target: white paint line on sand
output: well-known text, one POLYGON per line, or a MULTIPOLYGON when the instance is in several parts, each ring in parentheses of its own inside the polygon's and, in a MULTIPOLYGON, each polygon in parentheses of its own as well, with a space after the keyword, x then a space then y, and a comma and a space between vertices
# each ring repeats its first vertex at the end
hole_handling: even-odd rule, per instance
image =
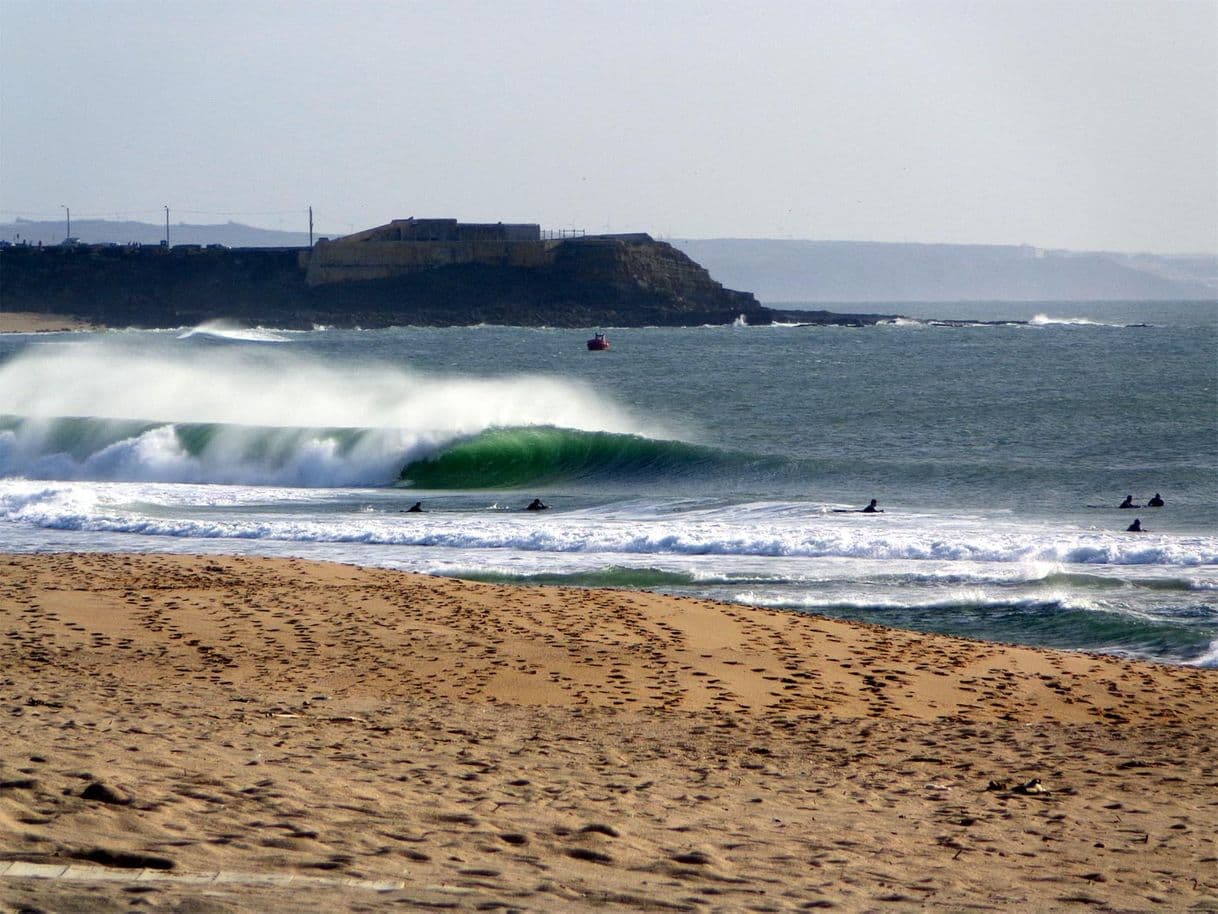
MULTIPOLYGON (((372 880, 309 876, 290 873, 246 873, 231 871, 222 871, 206 873, 173 873, 162 870, 117 868, 91 865, 34 863, 21 861, 0 861, 0 877, 11 879, 45 879, 87 882, 132 882, 147 883, 162 882, 199 885, 234 885, 258 887, 329 888, 345 888, 382 892, 408 888, 408 883, 398 880, 372 880)), ((467 890, 446 886, 414 886, 427 891, 458 894, 467 890)))

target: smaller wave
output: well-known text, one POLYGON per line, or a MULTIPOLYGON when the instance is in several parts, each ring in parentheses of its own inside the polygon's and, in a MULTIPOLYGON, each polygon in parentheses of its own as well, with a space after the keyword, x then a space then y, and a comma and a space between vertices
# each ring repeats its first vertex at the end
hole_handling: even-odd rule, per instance
POLYGON ((1068 610, 1079 612, 1099 611, 1101 605, 1089 599, 1053 594, 1042 597, 1016 598, 1017 599, 989 597, 982 586, 959 588, 950 593, 922 600, 845 600, 809 595, 793 598, 786 596, 763 596, 753 593, 742 593, 734 597, 736 601, 771 608, 795 609, 826 613, 890 612, 911 613, 931 613, 968 607, 976 612, 1020 613, 1068 610))
POLYGON ((684 588, 695 584, 694 575, 683 572, 674 572, 651 568, 633 568, 617 566, 612 566, 589 571, 513 573, 509 572, 458 569, 446 571, 445 576, 490 583, 522 584, 595 588, 640 589, 684 588))
POLYGON ((1080 573, 1056 572, 1034 580, 1037 587, 1048 589, 1066 587, 1084 590, 1094 590, 1098 591, 1120 589, 1127 586, 1127 582, 1113 578, 1080 573))
POLYGON ((1032 326, 1090 326, 1123 329, 1126 325, 1117 323, 1103 322, 1088 318, 1064 318, 1052 317, 1043 313, 1038 313, 1027 322, 1032 326))
POLYGON ((692 570, 678 571, 646 566, 634 567, 613 565, 594 569, 566 572, 521 572, 475 569, 446 569, 443 576, 493 583, 545 585, 575 587, 656 590, 669 590, 716 585, 745 586, 759 586, 772 585, 783 580, 777 576, 719 574, 692 570))
POLYGON ((1218 639, 1214 639, 1209 645, 1207 650, 1199 656, 1191 660, 1187 661, 1187 665, 1209 669, 1218 669, 1218 639))
POLYGON ((1028 322, 1019 320, 944 319, 922 319, 905 318, 883 323, 893 326, 926 327, 960 329, 1019 327, 1027 326, 1028 322))
POLYGON ((923 601, 875 600, 828 600, 812 595, 797 596, 737 594, 730 599, 746 604, 794 610, 903 628, 1063 649, 1088 650, 1131 657, 1218 668, 1218 640, 1211 641, 1213 626, 1179 618, 1164 618, 1063 593, 1037 598, 1008 599, 991 595, 979 588, 962 588, 956 592, 923 601), (1208 642, 1209 646, 1199 657, 1197 651, 1208 642))
POLYGON ((1056 572, 1031 582, 1042 588, 1067 587, 1074 589, 1097 591, 1109 591, 1129 589, 1181 594, 1218 590, 1218 584, 1210 582, 1175 576, 1170 576, 1147 578, 1119 578, 1076 572, 1056 572))
POLYGON ((188 339, 194 337, 205 337, 235 341, 256 342, 271 342, 275 343, 290 342, 289 338, 276 331, 263 328, 246 328, 234 322, 220 319, 204 322, 179 334, 177 339, 188 339))

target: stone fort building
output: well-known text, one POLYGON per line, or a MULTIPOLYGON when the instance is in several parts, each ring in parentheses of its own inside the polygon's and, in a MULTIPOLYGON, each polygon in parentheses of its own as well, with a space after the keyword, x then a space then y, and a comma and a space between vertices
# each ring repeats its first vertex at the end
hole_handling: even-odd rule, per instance
POLYGON ((554 249, 561 241, 543 240, 539 224, 485 223, 463 223, 451 218, 421 219, 401 219, 333 240, 321 239, 307 255, 306 281, 311 286, 330 283, 389 278, 449 265, 466 264, 519 267, 542 267, 552 263, 554 249))

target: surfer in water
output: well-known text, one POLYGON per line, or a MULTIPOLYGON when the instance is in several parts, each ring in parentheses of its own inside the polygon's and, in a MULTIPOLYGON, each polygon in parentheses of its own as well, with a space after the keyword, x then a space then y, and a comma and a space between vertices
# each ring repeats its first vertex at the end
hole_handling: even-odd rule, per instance
POLYGON ((539 511, 548 509, 548 506, 541 502, 540 498, 535 498, 526 506, 525 510, 530 511, 539 511))
POLYGON ((883 510, 878 508, 878 501, 873 498, 866 507, 859 509, 833 509, 833 513, 884 513, 883 510))
POLYGON ((421 504, 421 502, 415 502, 411 507, 406 510, 406 513, 422 513, 423 511, 421 504))
POLYGON ((1135 519, 1132 524, 1127 527, 1127 532, 1145 532, 1141 525, 1140 519, 1135 519))
POLYGON ((1132 503, 1132 495, 1127 495, 1119 506, 1120 509, 1134 509, 1142 506, 1132 503))
POLYGON ((1161 493, 1155 493, 1154 497, 1147 502, 1147 507, 1155 507, 1155 508, 1164 506, 1164 502, 1160 494, 1161 493))

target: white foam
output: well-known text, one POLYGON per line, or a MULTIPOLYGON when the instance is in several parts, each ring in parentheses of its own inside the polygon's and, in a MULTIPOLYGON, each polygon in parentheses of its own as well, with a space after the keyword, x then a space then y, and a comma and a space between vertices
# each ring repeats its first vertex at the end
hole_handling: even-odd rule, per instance
MULTIPOLYGON (((1031 562, 1033 580, 1043 578, 1046 566, 1081 564, 1091 566, 1202 567, 1218 565, 1218 537, 1156 535, 1139 539, 1081 531, 1073 534, 981 521, 953 525, 915 517, 887 528, 846 522, 831 525, 819 514, 761 520, 747 512, 724 512, 714 521, 697 511, 688 516, 639 512, 634 516, 603 517, 593 512, 553 513, 541 519, 513 511, 431 513, 408 524, 382 515, 298 511, 285 515, 231 513, 219 518, 188 511, 165 512, 128 507, 119 500, 81 499, 79 492, 106 493, 95 484, 51 485, 0 479, 0 520, 44 527, 179 537, 258 539, 307 542, 352 542, 474 549, 507 549, 525 552, 611 555, 853 560, 887 563, 895 570, 930 563, 936 575, 959 563, 1011 566, 1016 580, 1031 562)), ((132 486, 122 491, 127 499, 155 502, 156 490, 132 486)), ((169 452, 161 457, 168 465, 182 458, 169 452)))
POLYGON ((1187 665, 1211 669, 1218 669, 1218 639, 1214 639, 1204 654, 1192 660, 1187 662, 1187 665))
POLYGON ((858 610, 949 610, 961 606, 1035 610, 1050 604, 1065 609, 1083 611, 1098 611, 1108 609, 1104 604, 1063 591, 1026 597, 1016 597, 1006 594, 989 591, 980 586, 963 586, 939 592, 933 597, 918 600, 896 593, 874 595, 854 594, 847 600, 840 595, 824 596, 814 593, 803 593, 798 596, 782 593, 767 594, 750 591, 732 595, 733 602, 772 608, 798 608, 815 612, 848 607, 858 610))
POLYGON ((1124 328, 1123 324, 1103 322, 1087 318, 1062 318, 1052 317, 1040 312, 1029 320, 1029 324, 1035 326, 1086 326, 1116 328, 1124 328))

